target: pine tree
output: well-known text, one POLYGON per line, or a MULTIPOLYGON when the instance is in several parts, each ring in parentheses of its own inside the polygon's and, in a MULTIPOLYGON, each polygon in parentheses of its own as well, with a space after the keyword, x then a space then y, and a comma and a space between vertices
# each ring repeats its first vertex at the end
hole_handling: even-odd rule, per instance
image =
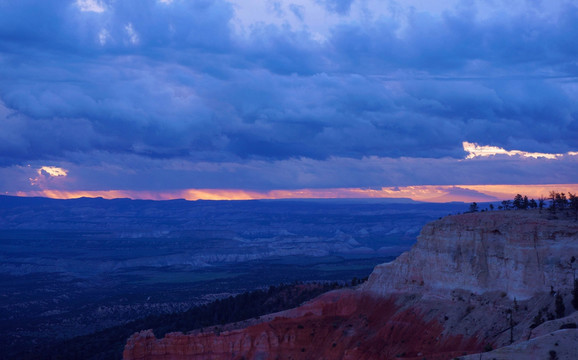
POLYGON ((569 207, 575 214, 575 219, 578 220, 578 196, 569 192, 568 195, 569 203, 569 207))
POLYGON ((540 213, 541 213, 545 203, 546 199, 545 197, 541 196, 538 199, 538 208, 540 209, 540 213))
POLYGON ((578 310, 578 280, 574 279, 574 290, 572 290, 572 306, 574 306, 574 309, 578 310))
POLYGON ((558 293, 556 296, 555 303, 556 318, 561 318, 565 316, 565 307, 564 302, 562 296, 558 293))
POLYGON ((517 194, 514 198, 513 203, 513 207, 516 209, 522 209, 523 207, 523 198, 521 194, 517 194))
POLYGON ((477 212, 479 209, 478 204, 476 202, 473 202, 471 205, 470 203, 469 212, 477 212))
POLYGON ((529 201, 527 196, 524 196, 523 198, 523 202, 522 204, 524 211, 526 208, 527 210, 530 205, 529 201))
POLYGON ((552 214, 556 214, 557 206, 556 197, 557 193, 555 191, 551 191, 548 198, 551 202, 549 207, 548 209, 552 214))

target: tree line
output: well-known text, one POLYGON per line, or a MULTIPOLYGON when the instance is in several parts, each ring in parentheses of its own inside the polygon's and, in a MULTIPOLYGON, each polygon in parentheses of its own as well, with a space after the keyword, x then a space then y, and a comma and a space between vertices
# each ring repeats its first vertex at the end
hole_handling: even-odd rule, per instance
MULTIPOLYGON (((498 205, 497 210, 525 210, 538 208, 541 212, 544 207, 548 205, 547 209, 552 215, 556 215, 557 213, 564 212, 569 215, 572 211, 578 221, 578 195, 570 192, 567 195, 563 192, 551 191, 548 197, 540 196, 537 200, 533 199, 529 199, 527 195, 518 194, 511 200, 504 200, 498 205)), ((479 205, 475 202, 470 204, 468 212, 488 211, 488 209, 480 210, 479 205)), ((489 204, 489 211, 493 211, 495 208, 493 204, 489 204)))

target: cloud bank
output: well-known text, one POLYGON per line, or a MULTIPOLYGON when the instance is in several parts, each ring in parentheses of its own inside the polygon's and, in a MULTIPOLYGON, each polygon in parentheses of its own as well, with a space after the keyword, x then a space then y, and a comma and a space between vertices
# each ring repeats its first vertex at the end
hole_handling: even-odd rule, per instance
POLYGON ((423 184, 448 184, 449 178, 469 184, 504 183, 528 181, 527 173, 538 183, 569 183, 578 176, 574 159, 474 159, 465 161, 464 141, 533 153, 559 154, 578 151, 578 46, 578 7, 575 2, 494 1, 491 8, 485 1, 442 1, 437 3, 346 0, 277 1, 171 0, 60 0, 44 1, 23 0, 0 2, 0 173, 23 175, 0 180, 3 191, 28 190, 28 167, 54 166, 70 169, 65 185, 85 189, 160 188, 268 188, 389 186, 423 184))

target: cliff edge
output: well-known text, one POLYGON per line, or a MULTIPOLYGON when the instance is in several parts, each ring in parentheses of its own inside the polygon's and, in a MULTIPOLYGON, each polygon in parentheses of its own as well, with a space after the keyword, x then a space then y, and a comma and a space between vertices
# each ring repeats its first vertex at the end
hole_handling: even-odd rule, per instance
POLYGON ((412 249, 398 257, 395 261, 377 266, 362 290, 384 295, 399 292, 417 292, 433 296, 449 296, 452 289, 462 289, 479 294, 490 291, 505 292, 510 298, 527 299, 540 292, 547 292, 553 289, 568 289, 573 287, 574 270, 578 268, 578 262, 573 262, 572 257, 578 258, 578 222, 570 219, 548 220, 546 214, 533 211, 499 211, 449 216, 425 225, 412 249))

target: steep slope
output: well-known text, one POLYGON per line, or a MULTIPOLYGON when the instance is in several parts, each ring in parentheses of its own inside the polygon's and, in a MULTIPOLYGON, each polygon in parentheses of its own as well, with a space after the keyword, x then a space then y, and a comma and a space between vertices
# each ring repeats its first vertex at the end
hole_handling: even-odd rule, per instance
POLYGON ((214 328, 209 332, 185 335, 178 333, 170 334, 158 341, 149 330, 131 336, 125 348, 124 359, 130 359, 252 359, 378 359, 399 357, 414 358, 446 358, 480 350, 482 346, 476 339, 459 335, 443 335, 444 326, 435 320, 423 321, 423 315, 411 309, 402 310, 392 298, 379 298, 365 293, 348 290, 328 293, 300 308, 276 315, 273 319, 247 328, 216 333, 214 328))
MULTIPOLYGON (((519 349, 532 352, 532 344, 523 345, 528 341, 543 344, 538 338, 554 333, 538 329, 548 329, 548 321, 555 318, 555 299, 550 290, 556 290, 565 304, 564 316, 571 313, 570 296, 574 270, 578 264, 572 257, 578 257, 578 223, 570 219, 550 220, 536 211, 509 211, 451 216, 426 225, 413 248, 391 263, 378 265, 366 283, 356 291, 338 291, 327 294, 301 307, 263 319, 260 323, 244 328, 218 333, 171 334, 158 341, 150 331, 132 335, 125 348, 124 359, 290 359, 392 359, 398 357, 409 358, 446 359, 516 343, 519 349)), ((555 334, 560 349, 573 349, 576 329, 567 329, 561 334, 555 334)), ((563 350, 557 357, 572 359, 563 350)), ((551 332, 560 326, 551 322, 551 332)), ((504 350, 508 355, 516 352, 504 350)))

